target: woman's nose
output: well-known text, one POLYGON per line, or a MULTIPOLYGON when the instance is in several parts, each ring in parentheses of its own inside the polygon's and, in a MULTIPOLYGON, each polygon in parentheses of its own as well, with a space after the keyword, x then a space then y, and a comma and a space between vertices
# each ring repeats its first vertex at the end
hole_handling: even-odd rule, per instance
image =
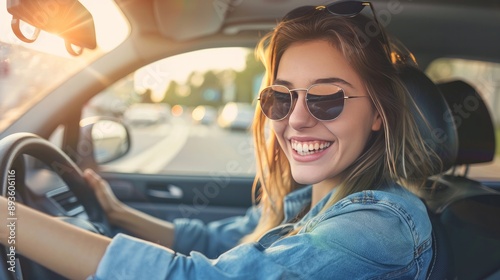
POLYGON ((318 121, 317 119, 312 116, 307 108, 305 97, 306 96, 305 92, 297 93, 297 97, 296 101, 288 118, 289 124, 293 129, 299 130, 303 128, 311 127, 315 125, 318 121))

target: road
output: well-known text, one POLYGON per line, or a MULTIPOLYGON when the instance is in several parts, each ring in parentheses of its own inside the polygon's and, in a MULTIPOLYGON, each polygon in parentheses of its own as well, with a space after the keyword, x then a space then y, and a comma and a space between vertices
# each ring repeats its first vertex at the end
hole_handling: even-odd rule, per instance
POLYGON ((209 126, 198 124, 194 124, 189 120, 181 118, 173 118, 168 123, 142 127, 131 127, 131 135, 132 147, 128 154, 121 159, 106 165, 111 169, 121 172, 134 172, 152 174, 164 173, 177 174, 194 174, 217 175, 222 172, 231 175, 247 175, 255 173, 255 168, 252 139, 248 133, 241 131, 233 131, 221 128, 214 124, 209 126))

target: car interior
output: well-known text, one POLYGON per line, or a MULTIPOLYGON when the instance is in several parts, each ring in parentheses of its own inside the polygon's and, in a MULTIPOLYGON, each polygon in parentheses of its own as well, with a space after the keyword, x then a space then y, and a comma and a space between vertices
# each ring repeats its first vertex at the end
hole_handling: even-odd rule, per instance
MULTIPOLYGON (((219 48, 254 48, 261 36, 273 29, 279 19, 289 10, 304 5, 304 1, 178 0, 107 0, 95 5, 83 0, 56 1, 69 4, 69 14, 51 13, 50 21, 38 22, 29 15, 40 13, 44 15, 55 6, 45 6, 35 1, 0 1, 1 18, 5 15, 9 21, 0 21, 0 31, 10 38, 0 37, 0 62, 15 70, 0 70, 0 102, 8 103, 2 92, 16 92, 22 101, 11 111, 0 116, 0 174, 7 179, 9 169, 18 171, 17 201, 90 231, 110 236, 121 230, 110 226, 95 197, 82 179, 82 170, 93 167, 109 183, 117 197, 131 207, 168 221, 178 218, 193 218, 207 222, 243 214, 252 205, 254 170, 246 171, 253 162, 252 142, 244 128, 235 131, 199 123, 187 129, 172 121, 175 109, 189 111, 188 105, 173 104, 163 121, 153 120, 138 128, 123 121, 123 111, 85 117, 85 110, 101 95, 130 82, 126 79, 152 63, 200 50, 219 48), (42 87, 40 81, 49 77, 17 73, 15 61, 30 57, 29 45, 36 41, 38 33, 55 33, 64 38, 58 42, 73 68, 47 69, 33 62, 18 67, 39 72, 67 72, 65 78, 53 79, 51 86, 42 87), (101 21, 90 5, 107 12, 107 4, 124 22, 125 34, 110 50, 104 50, 99 40, 100 35, 121 34, 110 13, 101 21), (173 139, 181 139, 192 153, 209 152, 204 159, 182 152, 170 156, 167 150, 176 148, 176 142, 135 132, 153 130, 156 126, 173 139), (14 82, 29 84, 38 93, 31 95, 16 89, 3 71, 25 78, 14 82), (210 134, 234 135, 234 143, 215 146, 210 134), (151 156, 164 157, 159 163, 134 151, 139 137, 151 156), (194 170, 197 162, 221 163, 221 169, 198 172, 194 170), (182 170, 173 168, 149 169, 145 167, 161 165, 166 159, 188 167, 182 170), (30 37, 20 22, 25 22, 37 28, 30 37), (129 163, 140 160, 142 166, 130 168, 129 163), (152 151, 156 144, 169 147, 152 151), (202 141, 214 145, 204 149, 202 141), (228 158, 219 159, 227 149, 228 158), (75 24, 84 29, 74 31, 75 24)), ((431 127, 431 134, 423 135, 426 142, 441 159, 445 171, 428 178, 428 186, 418 194, 426 204, 433 227, 433 259, 426 279, 500 279, 500 206, 499 125, 500 98, 490 96, 500 95, 500 69, 482 80, 493 80, 497 91, 490 91, 462 77, 435 79, 430 68, 441 59, 474 60, 500 64, 500 15, 500 3, 495 0, 468 1, 464 0, 374 0, 373 4, 382 24, 415 55, 419 66, 401 68, 401 78, 421 112, 415 112, 418 127, 431 127), (487 176, 474 172, 488 170, 487 176), (424 115, 428 122, 421 119, 418 114, 424 115)), ((8 272, 6 264, 6 249, 0 246, 0 279, 65 279, 22 256, 16 261, 21 270, 16 274, 8 272)), ((161 68, 155 68, 147 84, 170 78, 170 72, 161 68)), ((115 109, 122 107, 113 101, 103 101, 115 109)), ((6 196, 7 187, 3 179, 0 194, 6 196)), ((313 0, 309 5, 322 5, 325 1, 313 0)), ((193 67, 202 62, 193 60, 186 64, 193 67)), ((221 106, 236 100, 223 100, 221 106)), ((174 64, 174 69, 185 65, 174 64)), ((54 61, 61 59, 47 56, 54 61)))
MULTIPOLYGON (((498 220, 495 216, 499 213, 500 193, 478 182, 467 178, 466 169, 463 173, 453 170, 461 165, 492 161, 495 150, 494 131, 490 116, 479 94, 469 85, 462 81, 451 81, 437 85, 417 69, 404 69, 401 74, 407 88, 429 122, 435 134, 423 136, 442 160, 445 171, 452 167, 450 174, 429 178, 428 188, 422 191, 421 196, 428 207, 429 214, 433 223, 434 255, 432 269, 428 272, 429 279, 452 279, 464 277, 464 279, 484 279, 488 277, 492 279, 498 275, 498 266, 500 235, 498 220), (458 104, 464 104, 474 99, 474 108, 485 108, 481 110, 471 110, 471 114, 460 123, 449 122, 441 116, 451 113, 451 109, 458 104), (484 124, 478 127, 478 123, 484 124)), ((418 126, 425 126, 427 123, 421 122, 418 126)))
MULTIPOLYGON (((441 238, 444 244, 441 256, 456 273, 453 277, 463 277, 467 279, 481 279, 489 276, 493 279, 498 276, 498 262, 500 250, 500 228, 496 217, 499 212, 500 198, 500 193, 474 180, 467 178, 467 168, 463 171, 456 169, 453 173, 441 176, 435 179, 437 183, 437 191, 428 193, 423 196, 432 212, 439 216, 439 224, 435 227, 441 227, 445 233, 441 238)), ((481 97, 470 85, 463 81, 457 80, 437 85, 450 108, 474 100, 472 104, 478 110, 471 110, 470 115, 461 123, 457 123, 456 127, 458 139, 458 146, 457 155, 454 161, 454 166, 488 162, 493 159, 495 150, 495 138, 491 118, 481 97)))

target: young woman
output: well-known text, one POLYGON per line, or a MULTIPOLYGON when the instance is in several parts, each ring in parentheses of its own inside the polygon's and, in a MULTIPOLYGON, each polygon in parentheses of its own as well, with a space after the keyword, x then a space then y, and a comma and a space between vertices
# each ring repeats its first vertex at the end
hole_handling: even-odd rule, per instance
MULTIPOLYGON (((256 185, 259 189, 259 201, 246 215, 204 225, 200 221, 182 219, 169 223, 155 219, 125 206, 115 198, 107 184, 92 171, 86 171, 85 175, 113 224, 119 225, 151 243, 121 234, 111 240, 70 226, 25 207, 18 207, 17 247, 21 253, 71 278, 81 279, 91 275, 96 279, 325 279, 369 279, 373 278, 424 279, 432 256, 431 226, 424 204, 410 190, 422 186, 426 178, 439 169, 435 156, 428 150, 410 113, 412 104, 398 75, 399 64, 383 32, 374 37, 362 33, 367 26, 379 28, 372 19, 358 14, 363 8, 362 2, 348 1, 317 7, 301 7, 287 14, 274 31, 263 39, 259 47, 267 68, 265 86, 261 92, 254 125, 258 170, 256 185), (267 125, 272 129, 267 140, 264 132, 267 125), (171 247, 173 251, 153 243, 171 247)), ((5 230, 1 228, 2 244, 6 244, 5 230)), ((6 199, 0 198, 0 207, 6 209, 6 199)))

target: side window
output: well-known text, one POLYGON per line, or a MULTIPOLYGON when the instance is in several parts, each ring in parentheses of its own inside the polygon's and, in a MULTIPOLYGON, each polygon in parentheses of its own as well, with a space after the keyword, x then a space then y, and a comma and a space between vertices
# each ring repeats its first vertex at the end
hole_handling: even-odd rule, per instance
POLYGON ((478 91, 488 108, 494 124, 496 137, 496 153, 493 163, 479 164, 471 165, 469 176, 481 179, 500 179, 500 84, 500 64, 488 62, 460 59, 453 59, 447 58, 445 59, 439 59, 431 63, 426 71, 430 78, 437 82, 458 79, 462 80, 472 85, 478 91))
POLYGON ((179 55, 161 60, 139 69, 111 86, 93 98, 86 106, 83 116, 111 116, 119 119, 128 126, 131 136, 132 148, 123 158, 101 165, 104 170, 125 173, 204 175, 218 175, 222 174, 248 176, 254 176, 255 170, 253 143, 249 129, 253 119, 256 99, 263 75, 264 69, 260 62, 255 59, 252 49, 238 48, 224 48, 203 50, 179 55))

